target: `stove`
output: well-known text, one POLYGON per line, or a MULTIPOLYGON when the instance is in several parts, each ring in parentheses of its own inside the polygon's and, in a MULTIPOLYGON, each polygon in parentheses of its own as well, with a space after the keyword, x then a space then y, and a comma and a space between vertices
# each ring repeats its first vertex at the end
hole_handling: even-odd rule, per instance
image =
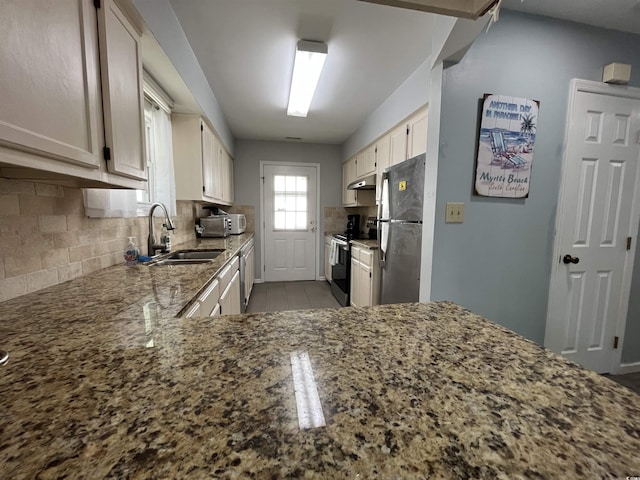
POLYGON ((331 292, 338 302, 343 306, 349 306, 351 264, 350 251, 350 241, 354 236, 346 234, 334 234, 333 237, 337 249, 336 262, 331 267, 332 276, 331 287, 331 292))

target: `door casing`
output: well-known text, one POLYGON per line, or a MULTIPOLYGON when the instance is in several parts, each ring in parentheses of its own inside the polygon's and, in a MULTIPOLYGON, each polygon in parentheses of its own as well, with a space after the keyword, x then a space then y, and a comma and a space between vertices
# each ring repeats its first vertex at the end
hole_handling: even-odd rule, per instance
MULTIPOLYGON (((265 176, 264 167, 267 165, 277 166, 308 167, 312 167, 316 168, 316 204, 315 221, 316 229, 315 233, 316 255, 315 263, 316 280, 322 280, 319 276, 320 268, 320 260, 319 249, 321 236, 319 219, 321 207, 320 200, 320 184, 321 172, 319 163, 288 162, 260 161, 260 219, 261 223, 259 227, 261 232, 261 243, 260 248, 261 254, 260 277, 260 283, 265 282, 265 253, 266 235, 265 220, 264 197, 264 184, 265 176)), ((324 248, 324 241, 321 246, 324 248)))
MULTIPOLYGON (((561 250, 558 233, 561 228, 561 218, 560 214, 564 208, 564 201, 562 193, 570 180, 565 173, 567 169, 568 155, 569 126, 577 92, 582 92, 640 100, 640 88, 616 86, 612 86, 599 82, 577 79, 572 79, 570 85, 569 100, 565 133, 561 174, 561 180, 555 224, 553 254, 551 258, 551 279, 549 287, 547 316, 545 330, 545 346, 549 345, 547 336, 552 321, 549 308, 554 290, 555 280, 558 276, 558 272, 561 266, 558 260, 561 254, 561 250)), ((610 373, 619 373, 621 369, 621 360, 631 286, 632 275, 635 256, 635 249, 640 221, 640 168, 638 168, 636 173, 634 194, 629 227, 628 236, 633 238, 631 249, 627 251, 624 263, 618 317, 615 321, 615 334, 619 339, 618 348, 613 351, 610 369, 610 373)), ((640 142, 639 133, 635 133, 632 138, 635 142, 640 142)))

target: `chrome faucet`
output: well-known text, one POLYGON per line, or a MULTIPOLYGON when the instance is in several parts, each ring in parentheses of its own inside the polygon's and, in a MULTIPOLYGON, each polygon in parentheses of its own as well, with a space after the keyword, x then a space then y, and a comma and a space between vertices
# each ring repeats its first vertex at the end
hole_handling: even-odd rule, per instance
POLYGON ((168 212, 164 204, 156 202, 151 205, 150 210, 148 215, 149 221, 149 225, 148 248, 147 255, 151 257, 155 255, 155 250, 165 251, 165 244, 157 244, 154 236, 153 229, 153 215, 154 211, 157 207, 161 207, 164 212, 165 216, 165 222, 163 225, 169 230, 175 230, 175 227, 169 216, 168 212))

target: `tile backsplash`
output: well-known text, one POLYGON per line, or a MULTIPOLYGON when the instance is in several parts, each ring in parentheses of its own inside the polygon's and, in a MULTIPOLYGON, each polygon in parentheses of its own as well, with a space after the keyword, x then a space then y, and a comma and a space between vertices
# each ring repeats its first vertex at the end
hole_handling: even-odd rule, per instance
MULTIPOLYGON (((98 219, 85 217, 82 189, 56 186, 0 178, 0 301, 6 300, 73 279, 110 266, 124 262, 123 253, 129 236, 134 236, 141 253, 146 253, 148 230, 148 217, 98 219)), ((193 238, 196 207, 190 202, 178 201, 177 206, 177 215, 172 218, 177 228, 172 233, 172 244, 180 244, 193 238)), ((162 219, 158 216, 155 220, 156 232, 160 231, 162 219)))

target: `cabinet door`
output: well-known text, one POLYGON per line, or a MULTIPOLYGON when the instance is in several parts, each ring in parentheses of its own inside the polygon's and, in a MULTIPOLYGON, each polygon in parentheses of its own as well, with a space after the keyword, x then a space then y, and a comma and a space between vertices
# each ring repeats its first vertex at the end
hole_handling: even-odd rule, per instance
POLYGON ((221 175, 222 191, 221 198, 223 202, 231 204, 233 201, 233 166, 231 158, 227 151, 222 148, 221 151, 221 175))
POLYGON ((185 316, 188 318, 196 317, 200 315, 201 313, 201 306, 199 302, 196 302, 187 312, 185 316))
MULTIPOLYGON (((98 80, 98 45, 95 8, 91 0, 32 0, 4 1, 0 2, 0 139, 0 144, 81 165, 97 168, 101 161, 101 135, 98 120, 100 116, 98 80)), ((138 116, 137 130, 142 130, 141 110, 138 116)))
POLYGON ((232 296, 233 298, 231 287, 231 282, 229 284, 220 297, 219 301, 220 307, 220 315, 227 315, 232 313, 232 296))
POLYGON ((372 284, 372 269, 362 263, 360 265, 359 279, 360 277, 360 291, 359 293, 362 305, 363 306, 373 306, 373 300, 372 295, 373 291, 372 284))
POLYGON ((245 274, 244 295, 247 300, 249 300, 254 281, 254 247, 252 246, 246 255, 245 274))
POLYGON ((343 206, 352 206, 356 204, 356 191, 347 189, 348 185, 355 180, 355 163, 356 159, 354 157, 343 164, 343 206))
POLYGON ((233 158, 229 154, 225 152, 227 160, 228 172, 228 180, 229 196, 228 200, 231 205, 234 201, 234 165, 233 158))
POLYGON ((325 276, 326 280, 330 283, 332 278, 331 275, 330 253, 330 244, 325 243, 325 263, 324 261, 325 269, 325 276))
POLYGON ((427 146, 427 111, 423 110, 409 120, 408 128, 409 132, 408 137, 408 159, 426 152, 427 146))
POLYGON ((376 203, 379 203, 381 194, 381 188, 382 174, 389 165, 390 159, 390 135, 386 135, 377 142, 376 147, 376 203))
POLYGON ((360 263, 352 257, 351 260, 350 290, 350 306, 361 306, 360 295, 360 277, 359 273, 360 269, 360 263))
POLYGON ((407 124, 403 122, 390 132, 390 158, 389 165, 391 166, 407 160, 407 124))
POLYGON ((110 172, 138 179, 147 179, 145 156, 144 127, 141 48, 140 39, 141 33, 137 31, 113 0, 102 0, 98 13, 98 26, 100 45, 100 56, 104 118, 105 144, 110 151, 107 167, 110 172))
POLYGON ((215 159, 218 147, 215 136, 213 132, 204 121, 201 121, 202 163, 203 183, 203 195, 215 199, 216 194, 215 159))
POLYGON ((231 298, 229 308, 230 306, 230 311, 227 313, 234 314, 241 314, 241 305, 240 282, 239 271, 236 271, 229 285, 231 291, 230 298, 231 298))
POLYGON ((364 177, 375 173, 376 165, 376 147, 377 146, 373 145, 369 147, 356 157, 356 180, 364 177))

